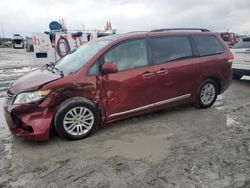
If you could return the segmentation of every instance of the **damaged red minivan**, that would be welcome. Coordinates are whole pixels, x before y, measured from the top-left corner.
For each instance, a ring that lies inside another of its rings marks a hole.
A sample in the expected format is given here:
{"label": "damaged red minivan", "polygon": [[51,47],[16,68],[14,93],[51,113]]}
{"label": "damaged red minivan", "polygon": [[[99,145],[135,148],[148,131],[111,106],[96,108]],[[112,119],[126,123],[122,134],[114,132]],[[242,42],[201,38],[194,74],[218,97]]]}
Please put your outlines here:
{"label": "damaged red minivan", "polygon": [[231,82],[231,66],[233,57],[230,51],[219,35],[204,29],[200,31],[177,31],[165,29],[148,32],[123,34],[105,37],[86,43],[77,50],[68,55],[55,64],[49,64],[26,75],[14,82],[7,92],[7,97],[4,106],[5,117],[11,131],[16,135],[35,140],[48,140],[53,128],[62,138],[71,139],[82,139],[87,137],[99,127],[108,123],[140,114],[184,104],[193,104],[199,108],[210,107],[215,102],[217,95],[223,93],[229,86]]}

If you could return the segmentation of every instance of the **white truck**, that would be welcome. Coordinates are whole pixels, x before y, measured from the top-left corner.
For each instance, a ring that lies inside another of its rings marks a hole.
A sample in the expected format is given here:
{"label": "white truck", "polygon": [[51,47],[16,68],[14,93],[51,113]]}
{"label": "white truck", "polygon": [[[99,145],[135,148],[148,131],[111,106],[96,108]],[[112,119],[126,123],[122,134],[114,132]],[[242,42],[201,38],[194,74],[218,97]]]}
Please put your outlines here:
{"label": "white truck", "polygon": [[250,37],[246,37],[241,40],[243,41],[238,42],[231,50],[235,58],[232,65],[233,73],[233,78],[236,79],[241,79],[244,75],[246,76],[250,76]]}
{"label": "white truck", "polygon": [[13,39],[13,48],[18,49],[24,49],[24,42],[23,37],[19,34],[14,34]]}

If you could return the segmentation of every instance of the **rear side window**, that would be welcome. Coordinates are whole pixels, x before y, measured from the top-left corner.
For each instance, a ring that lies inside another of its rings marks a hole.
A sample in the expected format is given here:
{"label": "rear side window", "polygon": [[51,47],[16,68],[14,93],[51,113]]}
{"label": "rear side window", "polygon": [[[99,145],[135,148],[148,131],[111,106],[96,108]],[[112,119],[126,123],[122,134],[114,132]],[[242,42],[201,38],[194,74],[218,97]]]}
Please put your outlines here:
{"label": "rear side window", "polygon": [[175,60],[188,58],[192,56],[192,50],[188,37],[184,36],[175,36],[173,37],[169,37],[151,38],[150,40],[152,52],[152,56],[154,64],[160,64],[171,61]]}
{"label": "rear side window", "polygon": [[197,46],[200,56],[205,56],[209,55],[220,54],[224,52],[224,48],[217,38],[214,36],[199,36],[195,35],[197,36],[192,36]]}

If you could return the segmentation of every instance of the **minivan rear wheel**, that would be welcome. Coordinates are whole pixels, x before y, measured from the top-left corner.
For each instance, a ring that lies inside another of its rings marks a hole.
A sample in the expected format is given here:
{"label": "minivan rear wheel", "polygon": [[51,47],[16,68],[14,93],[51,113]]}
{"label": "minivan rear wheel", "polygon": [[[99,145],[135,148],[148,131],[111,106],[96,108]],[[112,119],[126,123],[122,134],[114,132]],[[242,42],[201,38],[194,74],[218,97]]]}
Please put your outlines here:
{"label": "minivan rear wheel", "polygon": [[78,98],[73,98],[64,102],[62,105],[60,105],[59,109],[55,116],[54,122],[56,131],[60,137],[71,140],[77,140],[86,138],[92,134],[97,128],[100,122],[99,112],[95,106],[92,102],[88,100],[83,98],[77,97]]}
{"label": "minivan rear wheel", "polygon": [[213,105],[217,98],[218,92],[218,86],[216,82],[213,80],[209,79],[205,81],[201,84],[201,85],[199,89],[198,95],[196,100],[195,107],[200,108],[207,108]]}

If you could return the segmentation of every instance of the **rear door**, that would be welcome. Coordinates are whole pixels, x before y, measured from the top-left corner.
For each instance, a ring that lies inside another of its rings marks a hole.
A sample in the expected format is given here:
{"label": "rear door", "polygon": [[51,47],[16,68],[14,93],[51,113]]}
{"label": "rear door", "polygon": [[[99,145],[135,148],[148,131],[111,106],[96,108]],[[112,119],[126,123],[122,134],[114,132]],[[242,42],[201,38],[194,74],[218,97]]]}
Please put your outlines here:
{"label": "rear door", "polygon": [[148,51],[146,39],[135,39],[123,42],[114,47],[103,56],[103,62],[111,62],[117,64],[118,68],[118,72],[113,74],[103,75],[101,77],[102,82],[104,90],[106,94],[105,106],[106,112],[109,118],[113,118],[118,117],[122,115],[129,115],[140,111],[149,109],[154,107],[153,103],[153,97],[155,94],[155,76],[153,72],[152,68],[149,64],[147,51]]}
{"label": "rear door", "polygon": [[151,54],[152,59],[156,73],[157,84],[155,93],[156,95],[155,101],[156,105],[167,104],[175,102],[179,102],[190,100],[191,96],[196,84],[196,80],[199,75],[199,60],[193,57],[196,55],[193,52],[191,44],[188,36],[165,36],[163,37],[158,37],[150,38]]}
{"label": "rear door", "polygon": [[207,79],[209,78],[213,78],[217,80],[223,90],[223,87],[229,84],[232,76],[232,71],[231,67],[233,65],[228,61],[228,57],[232,56],[231,55],[231,53],[228,48],[229,47],[223,46],[219,38],[220,37],[213,34],[206,34],[204,35],[193,35],[192,38],[194,41],[197,47],[199,54],[200,58],[199,59],[202,64],[201,63],[200,72],[201,76],[200,81],[202,82]]}

